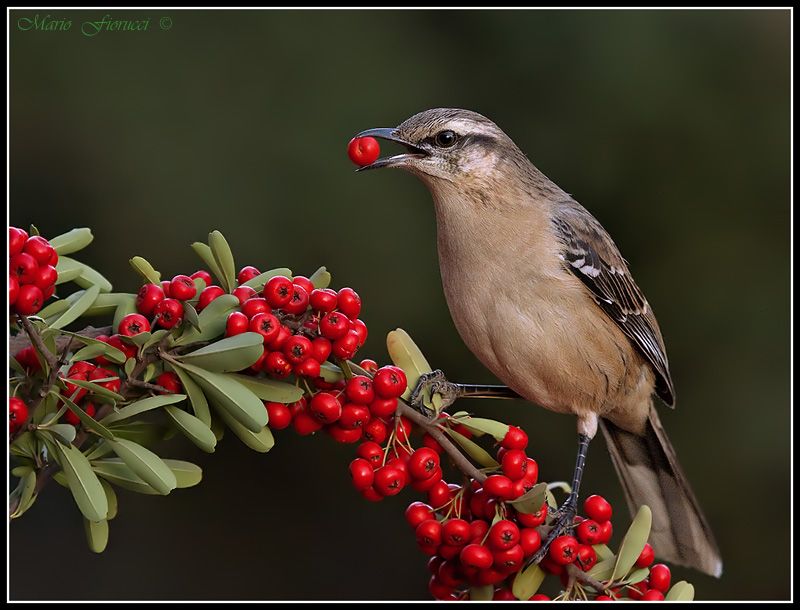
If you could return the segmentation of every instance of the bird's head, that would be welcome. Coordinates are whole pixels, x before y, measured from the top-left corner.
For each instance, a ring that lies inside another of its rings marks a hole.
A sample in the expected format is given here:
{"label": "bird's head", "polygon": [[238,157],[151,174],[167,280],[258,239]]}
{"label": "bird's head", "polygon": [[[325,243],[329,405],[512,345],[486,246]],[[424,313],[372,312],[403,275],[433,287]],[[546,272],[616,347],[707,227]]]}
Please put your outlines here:
{"label": "bird's head", "polygon": [[436,108],[415,114],[395,128],[376,128],[363,131],[357,137],[372,136],[401,144],[407,149],[406,153],[380,158],[360,170],[394,167],[406,170],[416,175],[433,188],[445,181],[459,184],[469,181],[490,180],[499,163],[512,154],[521,154],[511,139],[494,123],[478,113],[462,109]]}

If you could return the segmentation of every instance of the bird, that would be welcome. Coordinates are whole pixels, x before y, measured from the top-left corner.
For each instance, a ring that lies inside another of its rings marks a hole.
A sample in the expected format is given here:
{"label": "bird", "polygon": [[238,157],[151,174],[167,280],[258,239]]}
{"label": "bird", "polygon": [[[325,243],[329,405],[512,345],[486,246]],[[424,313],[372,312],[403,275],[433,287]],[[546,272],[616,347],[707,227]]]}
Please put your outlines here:
{"label": "bird", "polygon": [[463,396],[517,396],[552,411],[577,416],[578,448],[571,492],[557,513],[553,528],[532,563],[542,559],[552,539],[572,527],[590,440],[601,430],[632,515],[643,503],[650,506],[653,517],[650,541],[661,558],[719,577],[723,568],[718,545],[658,416],[653,396],[659,397],[668,407],[675,407],[675,393],[662,334],[652,309],[608,232],[588,210],[541,172],[503,130],[480,113],[456,108],[435,108],[415,114],[396,127],[365,129],[355,137],[376,137],[404,146],[405,152],[375,160],[357,171],[391,168],[403,169],[420,179],[430,191],[435,208],[437,250],[443,291],[455,327],[467,347],[505,385],[490,387],[448,383],[439,370],[422,380]]}

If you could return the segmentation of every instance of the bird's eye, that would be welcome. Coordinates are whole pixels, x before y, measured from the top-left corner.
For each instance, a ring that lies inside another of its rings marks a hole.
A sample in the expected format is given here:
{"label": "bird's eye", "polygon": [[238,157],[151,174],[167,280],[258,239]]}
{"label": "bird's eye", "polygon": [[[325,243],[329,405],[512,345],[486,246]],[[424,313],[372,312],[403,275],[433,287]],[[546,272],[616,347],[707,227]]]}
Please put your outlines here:
{"label": "bird's eye", "polygon": [[445,148],[453,146],[457,138],[456,134],[450,130],[445,130],[436,134],[434,140],[437,146]]}

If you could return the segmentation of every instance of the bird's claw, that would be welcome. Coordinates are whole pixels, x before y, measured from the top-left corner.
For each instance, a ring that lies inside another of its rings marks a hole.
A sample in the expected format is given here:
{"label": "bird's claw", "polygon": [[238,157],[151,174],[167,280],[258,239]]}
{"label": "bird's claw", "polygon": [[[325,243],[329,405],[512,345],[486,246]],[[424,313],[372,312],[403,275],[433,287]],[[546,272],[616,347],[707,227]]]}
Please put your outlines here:
{"label": "bird's claw", "polygon": [[572,529],[574,520],[577,512],[578,497],[573,492],[555,512],[551,528],[546,537],[539,548],[529,561],[527,565],[537,564],[546,556],[552,543],[557,537],[566,533]]}
{"label": "bird's claw", "polygon": [[428,416],[434,415],[434,412],[423,403],[426,395],[426,391],[429,391],[427,395],[440,394],[442,401],[442,410],[454,403],[459,396],[459,389],[457,385],[448,381],[443,372],[439,369],[430,372],[421,374],[410,396],[409,401],[410,405]]}

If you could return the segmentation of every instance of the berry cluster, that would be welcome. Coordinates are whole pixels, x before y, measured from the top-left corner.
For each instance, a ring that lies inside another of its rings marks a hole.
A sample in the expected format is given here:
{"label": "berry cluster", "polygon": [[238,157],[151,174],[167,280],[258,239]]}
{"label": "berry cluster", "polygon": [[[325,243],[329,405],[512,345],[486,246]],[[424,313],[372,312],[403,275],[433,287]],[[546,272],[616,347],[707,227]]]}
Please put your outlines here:
{"label": "berry cluster", "polygon": [[32,315],[40,311],[45,301],[53,295],[58,275],[56,268],[58,261],[58,254],[46,239],[38,235],[29,236],[27,232],[19,228],[9,226],[9,304],[11,312],[23,315]]}

